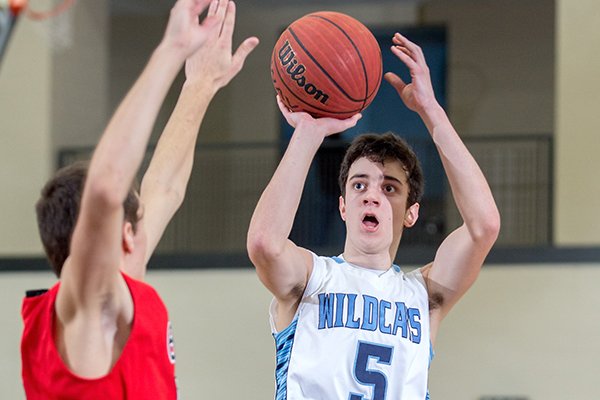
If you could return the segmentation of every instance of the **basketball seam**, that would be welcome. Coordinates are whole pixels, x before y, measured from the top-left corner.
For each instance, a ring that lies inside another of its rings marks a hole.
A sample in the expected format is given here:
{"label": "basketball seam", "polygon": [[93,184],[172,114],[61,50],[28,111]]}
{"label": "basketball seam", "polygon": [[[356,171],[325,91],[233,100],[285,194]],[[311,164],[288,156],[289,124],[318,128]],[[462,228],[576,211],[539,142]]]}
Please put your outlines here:
{"label": "basketball seam", "polygon": [[[321,19],[328,22],[340,30],[343,34],[349,41],[354,48],[360,60],[365,80],[365,94],[362,107],[363,108],[365,107],[367,99],[369,96],[369,83],[368,76],[365,64],[361,53],[356,45],[352,39],[343,28],[334,22],[329,19],[319,15],[313,15],[310,17]],[[355,102],[357,100],[351,99]]]}
{"label": "basketball seam", "polygon": [[[380,78],[377,85],[376,86],[371,93],[368,94],[367,99],[370,98],[378,92],[379,87],[380,87],[383,76],[383,59],[381,63],[380,62],[380,67],[379,74]],[[381,52],[380,53],[381,55]]]}
{"label": "basketball seam", "polygon": [[[344,95],[351,101],[356,102],[363,102],[364,105],[364,100],[356,99],[349,95],[337,82],[318,62],[303,44],[300,40],[296,35],[291,27],[288,30],[297,43],[302,49],[305,53],[316,65],[321,71],[340,91]],[[362,59],[358,53],[360,59],[362,64]],[[354,44],[352,45],[356,48]]]}

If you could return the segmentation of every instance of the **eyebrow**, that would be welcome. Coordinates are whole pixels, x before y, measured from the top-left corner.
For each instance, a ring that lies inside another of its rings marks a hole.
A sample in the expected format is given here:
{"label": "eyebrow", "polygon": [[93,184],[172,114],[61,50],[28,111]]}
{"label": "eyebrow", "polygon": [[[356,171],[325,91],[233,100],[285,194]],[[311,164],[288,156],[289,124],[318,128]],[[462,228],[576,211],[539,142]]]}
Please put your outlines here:
{"label": "eyebrow", "polygon": [[[404,186],[404,183],[397,178],[393,176],[388,175],[384,175],[384,181],[389,180],[396,182],[402,186]],[[362,179],[369,178],[369,174],[363,174],[357,173],[359,174],[355,174],[348,179],[348,181],[350,181],[354,179]]]}

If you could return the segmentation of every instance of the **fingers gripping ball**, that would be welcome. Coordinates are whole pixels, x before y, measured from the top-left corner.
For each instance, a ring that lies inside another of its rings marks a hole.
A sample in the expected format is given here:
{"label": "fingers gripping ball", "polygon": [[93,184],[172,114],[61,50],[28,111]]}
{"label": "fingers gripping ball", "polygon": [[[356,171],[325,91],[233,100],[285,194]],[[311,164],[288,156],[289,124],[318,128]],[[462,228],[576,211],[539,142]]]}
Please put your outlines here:
{"label": "fingers gripping ball", "polygon": [[381,51],[377,42],[372,34],[362,23],[347,15],[335,12],[317,12],[305,16],[293,22],[282,34],[274,47],[271,62],[271,72],[274,85],[284,104],[292,111],[306,111],[314,117],[330,117],[345,119],[365,109],[373,100],[380,86],[382,74],[382,62]]}

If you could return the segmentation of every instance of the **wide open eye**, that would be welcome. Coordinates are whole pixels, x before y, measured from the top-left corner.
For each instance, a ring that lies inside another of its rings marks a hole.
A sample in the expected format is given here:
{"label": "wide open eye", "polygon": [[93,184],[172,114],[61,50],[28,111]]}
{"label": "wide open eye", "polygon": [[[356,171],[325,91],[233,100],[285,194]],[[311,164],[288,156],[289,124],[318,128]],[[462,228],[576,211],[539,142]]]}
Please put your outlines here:
{"label": "wide open eye", "polygon": [[365,189],[365,185],[361,182],[356,182],[353,184],[353,188],[356,190],[361,191],[364,189]]}
{"label": "wide open eye", "polygon": [[385,193],[394,193],[396,192],[396,188],[392,185],[387,184],[389,185],[384,185],[383,189]]}

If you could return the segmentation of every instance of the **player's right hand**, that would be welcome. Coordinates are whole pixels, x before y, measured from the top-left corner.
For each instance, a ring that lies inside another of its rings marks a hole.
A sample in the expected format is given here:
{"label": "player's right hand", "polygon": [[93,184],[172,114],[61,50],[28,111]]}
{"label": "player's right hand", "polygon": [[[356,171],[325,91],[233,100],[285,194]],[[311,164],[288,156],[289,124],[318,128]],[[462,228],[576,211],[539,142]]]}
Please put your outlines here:
{"label": "player's right hand", "polygon": [[342,132],[355,126],[362,117],[362,114],[358,113],[347,119],[340,119],[324,117],[325,118],[314,118],[309,114],[305,112],[291,112],[282,101],[279,95],[277,95],[277,103],[282,114],[290,126],[298,129],[302,128],[313,132],[317,135],[322,135],[323,137]]}

